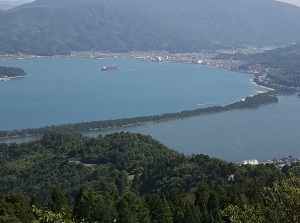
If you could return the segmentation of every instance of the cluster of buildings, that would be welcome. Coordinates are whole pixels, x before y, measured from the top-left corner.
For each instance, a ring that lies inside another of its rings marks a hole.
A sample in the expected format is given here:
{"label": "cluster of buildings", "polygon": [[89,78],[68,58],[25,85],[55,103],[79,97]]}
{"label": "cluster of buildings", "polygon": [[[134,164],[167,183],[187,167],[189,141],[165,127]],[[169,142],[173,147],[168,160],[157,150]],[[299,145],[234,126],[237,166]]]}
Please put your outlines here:
{"label": "cluster of buildings", "polygon": [[300,158],[297,158],[289,157],[287,158],[282,158],[270,160],[260,162],[257,160],[256,159],[244,160],[240,163],[243,165],[250,165],[267,164],[273,164],[279,168],[281,169],[282,168],[286,165],[290,166],[294,163],[300,163]]}
{"label": "cluster of buildings", "polygon": [[[0,55],[0,60],[23,59],[48,58],[46,57],[61,58],[67,57],[70,58],[79,58],[102,59],[136,59],[149,61],[162,62],[188,63],[201,64],[228,70],[236,70],[242,63],[241,61],[229,60],[217,60],[213,58],[220,53],[216,52],[207,51],[191,53],[170,53],[166,51],[142,51],[120,52],[118,53],[114,52],[92,51],[77,51],[72,53],[69,55],[43,56],[30,55],[21,53],[17,54],[8,54]],[[244,53],[249,53],[248,51]]]}
{"label": "cluster of buildings", "polygon": [[1,55],[0,53],[0,60],[14,60],[29,59],[44,58],[47,56],[42,56],[32,55],[21,53],[17,53],[19,54],[5,54]]}
{"label": "cluster of buildings", "polygon": [[166,51],[135,51],[119,53],[102,52],[94,51],[88,51],[84,52],[74,52],[68,57],[79,58],[83,58],[104,59],[108,58],[113,59],[126,59],[130,58],[131,59],[136,59],[149,61],[164,62],[170,62],[191,63],[204,63],[205,58],[209,58],[213,56],[211,55],[213,54],[201,52],[203,53],[170,53]]}
{"label": "cluster of buildings", "polygon": [[243,160],[241,164],[244,165],[258,165],[259,163],[259,161],[255,159],[252,159],[248,160]]}
{"label": "cluster of buildings", "polygon": [[135,59],[148,61],[161,62],[186,63],[201,64],[228,70],[236,70],[242,63],[241,61],[229,60],[217,60],[213,58],[219,53],[213,52],[186,53],[170,53],[166,51],[135,51],[120,53],[101,52],[93,51],[87,51],[85,52],[74,52],[68,57],[77,58],[81,58],[104,59]]}

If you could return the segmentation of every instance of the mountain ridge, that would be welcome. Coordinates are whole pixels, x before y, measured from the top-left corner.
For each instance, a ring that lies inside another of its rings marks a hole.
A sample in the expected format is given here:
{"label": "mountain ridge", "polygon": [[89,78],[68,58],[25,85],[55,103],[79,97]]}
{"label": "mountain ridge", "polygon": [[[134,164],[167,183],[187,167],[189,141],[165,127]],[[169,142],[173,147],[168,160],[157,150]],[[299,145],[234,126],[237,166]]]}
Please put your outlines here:
{"label": "mountain ridge", "polygon": [[189,0],[188,2],[164,0],[165,1],[151,0],[147,1],[133,0],[122,1],[118,0],[105,1],[87,0],[59,1],[55,0],[39,0],[17,7],[0,15],[0,28],[5,31],[0,35],[0,41],[4,43],[0,48],[0,52],[22,52],[34,54],[67,54],[73,50],[131,51],[136,50],[165,50],[175,52],[194,52],[205,49],[241,47],[248,45],[277,45],[288,44],[300,41],[300,11],[299,7],[269,0],[252,0],[206,1]]}

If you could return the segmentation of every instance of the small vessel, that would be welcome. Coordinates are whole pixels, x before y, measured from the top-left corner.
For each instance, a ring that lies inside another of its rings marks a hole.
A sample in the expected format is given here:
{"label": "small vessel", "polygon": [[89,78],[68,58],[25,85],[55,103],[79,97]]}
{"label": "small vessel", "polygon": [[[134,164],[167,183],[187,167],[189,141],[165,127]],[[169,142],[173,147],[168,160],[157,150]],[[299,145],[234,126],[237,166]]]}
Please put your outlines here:
{"label": "small vessel", "polygon": [[105,71],[118,70],[118,67],[115,65],[111,66],[102,66],[102,69],[100,70]]}

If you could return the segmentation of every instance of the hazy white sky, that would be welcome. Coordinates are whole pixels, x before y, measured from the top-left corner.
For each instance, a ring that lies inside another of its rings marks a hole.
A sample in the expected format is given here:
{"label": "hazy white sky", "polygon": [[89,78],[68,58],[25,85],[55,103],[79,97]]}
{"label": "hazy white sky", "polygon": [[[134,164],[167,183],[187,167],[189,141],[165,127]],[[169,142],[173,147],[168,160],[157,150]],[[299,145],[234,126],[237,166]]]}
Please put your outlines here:
{"label": "hazy white sky", "polygon": [[299,6],[300,6],[300,0],[279,0],[281,1],[292,4]]}
{"label": "hazy white sky", "polygon": [[35,0],[0,0],[0,1],[9,2],[14,2],[12,3],[19,2],[32,2]]}
{"label": "hazy white sky", "polygon": [[32,2],[35,0],[0,0],[0,3],[10,4],[10,3],[14,5],[16,4],[20,4]]}
{"label": "hazy white sky", "polygon": [[35,0],[0,0],[0,3],[4,3],[2,2],[9,4],[10,3],[15,4],[19,4],[32,2]]}
{"label": "hazy white sky", "polygon": [[[28,2],[32,2],[35,0],[0,0],[0,2],[4,2],[8,3],[12,2],[10,3],[17,3],[19,2],[24,3]],[[300,6],[300,0],[278,0],[281,1],[286,2],[292,4]]]}

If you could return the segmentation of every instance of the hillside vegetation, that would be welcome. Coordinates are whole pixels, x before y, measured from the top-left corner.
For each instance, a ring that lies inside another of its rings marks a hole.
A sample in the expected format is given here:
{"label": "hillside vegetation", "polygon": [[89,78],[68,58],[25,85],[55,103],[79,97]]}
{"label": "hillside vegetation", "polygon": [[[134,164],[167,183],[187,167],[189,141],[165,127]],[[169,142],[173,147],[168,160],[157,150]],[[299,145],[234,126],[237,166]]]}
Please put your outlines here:
{"label": "hillside vegetation", "polygon": [[1,40],[0,52],[14,53],[19,52],[44,55],[61,54],[67,54],[74,50],[130,51],[135,50],[165,50],[175,52],[194,52],[205,49],[212,49],[242,46],[246,44],[259,45],[282,44],[300,41],[300,11],[298,7],[271,0],[247,0],[243,1],[237,0],[214,0],[210,1],[202,0],[190,0],[186,1],[174,0],[152,0],[148,1],[132,0],[123,1],[119,0],[106,1],[102,0],[77,0],[72,1],[38,0],[34,2],[17,7],[0,15]]}
{"label": "hillside vegetation", "polygon": [[23,70],[24,69],[13,67],[4,67],[0,66],[0,78],[5,77],[9,77],[24,76],[28,74]]}
{"label": "hillside vegetation", "polygon": [[[292,213],[284,213],[285,208],[288,203],[276,206],[271,195],[285,196],[285,191],[289,191],[295,195],[287,201],[296,202],[291,210],[298,209],[297,198],[300,194],[292,188],[297,188],[297,180],[289,181],[281,181],[291,174],[299,174],[299,166],[284,167],[281,171],[273,165],[241,166],[199,154],[188,157],[166,147],[150,137],[139,134],[125,133],[118,133],[94,138],[86,137],[78,133],[56,132],[47,132],[41,139],[33,142],[19,144],[0,144],[0,189],[0,205],[1,209],[0,220],[4,222],[31,222],[36,218],[40,222],[80,222],[84,219],[89,222],[179,222],[199,223],[224,222],[238,222],[229,220],[234,217],[246,219],[256,217],[264,220],[255,222],[277,222],[297,216]],[[34,206],[33,211],[26,200],[30,198],[30,204]],[[278,185],[277,180],[284,183]],[[284,186],[284,191],[279,189]],[[239,222],[249,222],[243,220]]]}
{"label": "hillside vegetation", "polygon": [[249,55],[245,55],[240,53],[234,54],[221,54],[214,58],[217,59],[228,60],[240,60],[246,62],[239,68],[246,71],[250,69],[254,66],[258,67],[262,72],[267,74],[267,78],[270,78],[272,82],[278,85],[281,85],[293,87],[300,87],[300,63],[299,65],[300,57],[300,44],[296,44],[285,47],[278,48],[261,53],[257,54]]}
{"label": "hillside vegetation", "polygon": [[253,55],[250,59],[250,64],[259,64],[263,67],[269,69],[268,77],[278,85],[282,85],[296,87],[300,87],[300,63],[299,65],[300,57],[300,44],[296,45],[292,45],[285,48],[280,48],[270,51],[264,53],[259,55]]}

